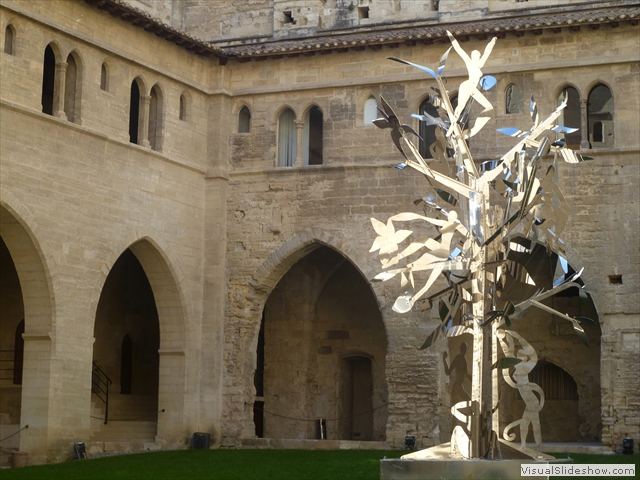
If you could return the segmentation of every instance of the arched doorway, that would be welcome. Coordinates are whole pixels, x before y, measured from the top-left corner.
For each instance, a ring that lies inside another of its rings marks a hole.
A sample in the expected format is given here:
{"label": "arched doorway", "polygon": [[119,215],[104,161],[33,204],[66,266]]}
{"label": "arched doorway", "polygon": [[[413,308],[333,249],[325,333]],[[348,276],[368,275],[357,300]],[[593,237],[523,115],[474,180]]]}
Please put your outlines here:
{"label": "arched doorway", "polygon": [[44,457],[47,447],[50,417],[41,413],[48,410],[52,398],[49,390],[51,366],[51,332],[55,333],[55,299],[52,293],[49,271],[44,256],[34,234],[35,222],[26,209],[17,209],[27,217],[20,217],[12,206],[3,202],[0,211],[0,347],[2,351],[2,379],[0,383],[0,438],[6,439],[2,445],[3,449],[17,448],[30,452],[30,458]]}
{"label": "arched doorway", "polygon": [[21,286],[13,259],[2,237],[0,237],[0,374],[0,425],[16,425],[20,423],[21,410],[22,378],[24,346],[22,335],[24,331],[24,307]]}
{"label": "arched doorway", "polygon": [[[109,389],[109,404],[108,421],[157,422],[158,407],[159,359],[160,334],[158,314],[154,294],[144,269],[136,256],[131,249],[126,249],[114,264],[104,284],[97,309],[94,330],[95,339],[93,357],[95,375],[104,375],[112,382]],[[104,397],[93,392],[92,399],[94,406],[105,411],[107,406]],[[102,373],[96,371],[97,366]]]}
{"label": "arched doorway", "polygon": [[[339,253],[328,247],[317,244],[317,248],[293,265],[273,289],[264,307],[262,333],[259,337],[255,381],[257,406],[263,405],[262,411],[253,410],[257,434],[269,438],[286,438],[317,439],[316,420],[326,419],[326,439],[354,440],[354,433],[360,433],[360,440],[385,440],[387,391],[385,373],[385,361],[387,346],[386,333],[378,305],[369,285],[355,266]],[[363,381],[368,383],[366,401],[352,395],[354,391]],[[351,420],[358,413],[358,421]]]}
{"label": "arched doorway", "polygon": [[349,355],[341,359],[341,381],[340,396],[341,416],[338,423],[338,427],[340,431],[340,439],[373,441],[373,422],[374,418],[373,393],[373,384],[372,363],[370,357],[359,355]]}

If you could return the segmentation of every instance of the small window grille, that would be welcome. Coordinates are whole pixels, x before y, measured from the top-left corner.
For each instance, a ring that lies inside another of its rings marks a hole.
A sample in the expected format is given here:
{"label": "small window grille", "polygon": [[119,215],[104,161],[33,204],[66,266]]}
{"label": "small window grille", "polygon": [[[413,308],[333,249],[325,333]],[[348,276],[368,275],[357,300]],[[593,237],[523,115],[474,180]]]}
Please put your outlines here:
{"label": "small window grille", "polygon": [[532,371],[529,376],[530,382],[538,384],[544,392],[546,400],[578,400],[578,394],[577,385],[573,378],[566,371],[554,364],[546,361],[540,361]]}

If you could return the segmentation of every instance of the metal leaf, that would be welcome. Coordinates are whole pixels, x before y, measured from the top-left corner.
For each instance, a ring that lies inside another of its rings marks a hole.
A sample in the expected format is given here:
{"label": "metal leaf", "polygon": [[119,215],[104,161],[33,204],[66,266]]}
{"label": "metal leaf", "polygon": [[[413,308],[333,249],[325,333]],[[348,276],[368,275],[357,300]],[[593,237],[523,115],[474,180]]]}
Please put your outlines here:
{"label": "metal leaf", "polygon": [[421,70],[427,73],[436,79],[439,77],[433,70],[423,66],[416,64],[400,59],[393,57],[387,57],[388,59],[401,63],[412,66]]}
{"label": "metal leaf", "polygon": [[582,343],[588,347],[590,347],[590,345],[588,339],[584,330],[580,324],[579,322],[574,320],[572,323],[575,332]]}
{"label": "metal leaf", "polygon": [[445,321],[449,313],[449,308],[445,302],[441,300],[440,302],[439,309],[439,314],[441,321]]}
{"label": "metal leaf", "polygon": [[592,319],[588,317],[582,316],[577,316],[576,319],[577,320],[583,325],[587,325],[594,326],[598,324]]}
{"label": "metal leaf", "polygon": [[446,51],[442,56],[439,62],[438,69],[437,68],[438,75],[441,75],[443,70],[444,70],[446,62],[448,55],[453,47],[449,47]]}
{"label": "metal leaf", "polygon": [[452,194],[444,190],[440,189],[436,189],[437,194],[445,201],[450,204],[454,206],[458,205],[458,201],[456,197]]}
{"label": "metal leaf", "polygon": [[445,327],[442,323],[429,335],[425,341],[418,349],[423,350],[431,346],[442,332],[444,331]]}
{"label": "metal leaf", "polygon": [[503,357],[492,365],[492,369],[505,369],[513,367],[518,364],[522,362],[522,360],[518,358],[510,357]]}

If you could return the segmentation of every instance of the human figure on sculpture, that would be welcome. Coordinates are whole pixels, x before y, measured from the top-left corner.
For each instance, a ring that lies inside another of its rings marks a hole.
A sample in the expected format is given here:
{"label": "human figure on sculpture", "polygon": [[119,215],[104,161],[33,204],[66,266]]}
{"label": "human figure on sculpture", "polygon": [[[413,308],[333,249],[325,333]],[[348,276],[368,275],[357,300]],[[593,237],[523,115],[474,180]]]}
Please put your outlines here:
{"label": "human figure on sculpture", "polygon": [[468,369],[467,361],[465,356],[467,351],[467,344],[463,341],[460,346],[459,355],[458,353],[449,366],[447,360],[448,353],[443,351],[443,359],[446,375],[450,376],[452,372],[455,372],[455,380],[452,387],[451,396],[451,404],[455,406],[458,402],[470,400],[470,396],[464,388],[463,383],[466,378],[471,378]]}
{"label": "human figure on sculpture", "polygon": [[451,453],[455,456],[459,455],[465,458],[469,458],[470,450],[469,412],[462,414],[461,409],[467,410],[471,407],[470,396],[464,388],[463,383],[466,378],[470,378],[467,361],[465,356],[467,351],[467,343],[461,342],[459,353],[457,354],[449,365],[447,361],[448,353],[443,351],[443,359],[446,376],[451,376],[451,373],[455,373],[455,379],[452,387],[451,396],[451,409],[454,420],[454,426],[451,437]]}
{"label": "human figure on sculpture", "polygon": [[461,83],[458,93],[458,104],[455,110],[453,119],[451,119],[451,125],[448,134],[451,132],[460,115],[465,108],[470,98],[473,98],[481,104],[487,110],[492,110],[493,108],[491,104],[477,88],[483,74],[481,69],[484,65],[490,54],[496,42],[495,36],[487,45],[482,56],[478,50],[473,50],[470,56],[463,50],[458,42],[449,31],[446,31],[455,50],[464,61],[468,70],[469,79]]}
{"label": "human figure on sculpture", "polygon": [[[506,440],[511,441],[515,439],[515,434],[509,434],[510,430],[519,424],[520,430],[521,446],[525,447],[529,426],[531,425],[537,450],[541,450],[541,431],[539,413],[544,405],[544,393],[540,386],[529,381],[528,376],[538,361],[537,354],[531,345],[522,337],[513,330],[498,330],[497,335],[505,356],[518,358],[522,361],[514,367],[513,379],[509,376],[508,369],[503,369],[503,377],[510,386],[517,388],[525,404],[525,410],[521,419],[511,423],[504,430],[503,435]],[[521,346],[516,349],[516,340]]]}

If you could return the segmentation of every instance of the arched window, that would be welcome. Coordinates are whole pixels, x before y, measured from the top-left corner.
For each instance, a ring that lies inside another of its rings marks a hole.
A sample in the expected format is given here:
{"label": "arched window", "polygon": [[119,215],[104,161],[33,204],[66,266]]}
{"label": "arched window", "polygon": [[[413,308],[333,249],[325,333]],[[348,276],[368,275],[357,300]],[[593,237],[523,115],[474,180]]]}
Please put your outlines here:
{"label": "arched window", "polygon": [[238,133],[250,133],[250,128],[251,116],[250,111],[247,106],[243,106],[239,113],[238,122]]}
{"label": "arched window", "polygon": [[149,113],[149,120],[148,139],[153,150],[160,151],[162,150],[162,132],[163,110],[163,102],[162,93],[157,84],[151,90],[150,94]]}
{"label": "arched window", "polygon": [[373,121],[379,117],[377,109],[377,103],[376,99],[371,95],[365,102],[364,109],[364,125],[371,125]]}
{"label": "arched window", "polygon": [[108,67],[106,63],[102,63],[101,70],[100,85],[100,89],[104,91],[108,91],[109,89]]}
{"label": "arched window", "polygon": [[319,107],[315,106],[308,110],[305,119],[303,134],[303,165],[321,165],[323,162],[323,113]]}
{"label": "arched window", "polygon": [[51,46],[49,45],[45,48],[44,59],[42,94],[41,98],[42,108],[42,112],[46,114],[53,115],[54,92],[55,84],[55,77],[56,61],[55,54]]}
{"label": "arched window", "polygon": [[4,53],[11,55],[14,55],[15,49],[14,43],[15,39],[15,30],[12,25],[7,25],[5,30],[4,43]]}
{"label": "arched window", "polygon": [[543,360],[538,362],[529,375],[529,381],[539,385],[545,393],[545,400],[578,400],[578,395],[577,384],[570,374],[558,366],[548,361]]}
{"label": "arched window", "polygon": [[[434,158],[430,150],[431,145],[436,142],[436,133],[435,133],[437,126],[433,125],[427,126],[426,122],[420,121],[419,126],[419,133],[422,138],[419,142],[419,151],[423,158]],[[421,103],[419,110],[419,114],[424,114],[425,112],[432,117],[437,117],[439,116],[437,108],[430,103],[428,98]]]}
{"label": "arched window", "polygon": [[135,78],[131,85],[130,102],[129,125],[129,140],[131,143],[138,144],[139,138],[139,123],[140,101],[140,90],[138,82]]}
{"label": "arched window", "polygon": [[514,84],[510,84],[505,91],[505,113],[510,114],[521,113],[522,109],[522,101],[523,101],[521,88]]}
{"label": "arched window", "polygon": [[278,161],[277,165],[280,167],[292,166],[294,165],[297,153],[297,135],[294,112],[290,109],[286,109],[279,117],[278,128]]}
{"label": "arched window", "polygon": [[581,126],[580,101],[580,96],[577,90],[572,87],[565,87],[559,95],[557,100],[558,105],[565,99],[565,94],[568,95],[567,105],[562,112],[558,120],[558,124],[568,127],[577,128],[578,131],[565,135],[559,134],[559,138],[564,138],[566,142],[566,146],[573,149],[579,149],[581,141],[581,134],[580,130]]}
{"label": "arched window", "polygon": [[77,63],[73,54],[69,54],[66,61],[67,63],[65,79],[64,102],[64,111],[68,120],[75,123],[78,118],[78,109],[80,101],[79,96],[79,75]]}
{"label": "arched window", "polygon": [[612,147],[614,138],[613,129],[613,99],[610,88],[605,85],[598,83],[590,92],[588,98],[588,117],[589,139],[592,148]]}
{"label": "arched window", "polygon": [[179,119],[185,122],[188,118],[188,101],[187,97],[184,93],[180,95],[179,115]]}

